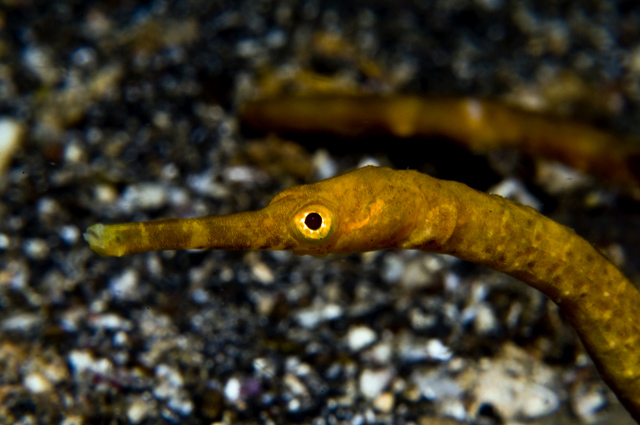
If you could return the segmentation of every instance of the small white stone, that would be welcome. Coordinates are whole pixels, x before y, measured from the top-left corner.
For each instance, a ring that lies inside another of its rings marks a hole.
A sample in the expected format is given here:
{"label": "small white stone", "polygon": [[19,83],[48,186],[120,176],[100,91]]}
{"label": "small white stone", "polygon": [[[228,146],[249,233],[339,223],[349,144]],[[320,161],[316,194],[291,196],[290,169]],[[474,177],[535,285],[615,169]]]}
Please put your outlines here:
{"label": "small white stone", "polygon": [[38,238],[34,238],[26,240],[23,246],[23,250],[27,256],[35,260],[43,260],[47,258],[50,252],[49,247],[45,240]]}
{"label": "small white stone", "polygon": [[384,392],[376,397],[373,402],[373,406],[376,410],[384,413],[388,413],[392,410],[395,403],[395,398],[393,394],[389,392]]}
{"label": "small white stone", "polygon": [[530,420],[540,418],[550,414],[557,409],[560,403],[558,395],[548,387],[553,384],[553,371],[549,368],[530,356],[523,350],[516,347],[506,346],[500,356],[495,359],[485,359],[482,363],[482,369],[478,375],[476,384],[472,389],[473,410],[478,409],[483,405],[487,404],[492,406],[505,422],[511,422],[516,419]]}
{"label": "small white stone", "polygon": [[60,425],[82,425],[86,422],[83,416],[73,415],[67,415],[60,423]]}
{"label": "small white stone", "polygon": [[464,405],[460,400],[452,398],[446,398],[439,403],[439,409],[440,413],[444,416],[450,417],[455,419],[461,423],[467,423],[467,414],[466,409]]}
{"label": "small white stone", "polygon": [[436,339],[430,339],[427,343],[427,350],[428,356],[432,359],[441,361],[445,361],[449,360],[452,356],[452,354],[448,347],[445,346],[440,340]]}
{"label": "small white stone", "polygon": [[0,249],[6,249],[8,248],[10,244],[10,240],[8,236],[5,234],[0,234]]}
{"label": "small white stone", "polygon": [[74,350],[69,354],[68,358],[69,364],[75,374],[78,374],[90,369],[94,363],[94,359],[91,353],[87,351]]}
{"label": "small white stone", "polygon": [[352,326],[348,332],[347,338],[348,344],[351,350],[355,352],[359,351],[375,342],[377,338],[377,334],[373,330],[368,327],[364,326]]}
{"label": "small white stone", "polygon": [[182,376],[177,369],[171,367],[165,364],[161,364],[156,367],[155,373],[156,377],[169,383],[172,387],[177,388],[181,388],[184,383]]}
{"label": "small white stone", "polygon": [[494,331],[497,327],[498,322],[492,309],[485,303],[481,303],[476,306],[476,314],[474,322],[474,327],[476,332],[481,335],[485,335],[490,333]]}
{"label": "small white stone", "polygon": [[127,269],[121,274],[113,278],[109,282],[109,289],[114,298],[117,299],[134,301],[140,298],[141,295],[138,291],[138,275],[134,268]]}
{"label": "small white stone", "polygon": [[133,329],[133,324],[129,320],[125,319],[120,316],[116,314],[110,313],[105,314],[101,314],[96,317],[91,319],[90,324],[92,326],[95,328],[107,330],[123,330],[125,331]]}
{"label": "small white stone", "polygon": [[290,412],[296,412],[300,409],[301,405],[300,399],[294,398],[290,400],[287,405],[287,410]]}
{"label": "small white stone", "polygon": [[190,189],[200,195],[208,196],[215,199],[222,199],[229,196],[230,192],[227,186],[216,181],[217,175],[212,170],[208,169],[200,174],[194,175],[189,175],[186,180]]}
{"label": "small white stone", "polygon": [[188,397],[186,391],[182,390],[177,392],[176,394],[169,398],[167,405],[172,411],[176,412],[182,416],[187,416],[191,414],[194,408],[194,404]]}
{"label": "small white stone", "polygon": [[391,344],[386,342],[381,342],[372,347],[366,352],[362,354],[367,361],[371,361],[378,364],[385,364],[389,363],[392,359],[393,353],[393,348]]}
{"label": "small white stone", "polygon": [[67,145],[64,152],[64,158],[65,162],[69,164],[73,164],[83,162],[86,160],[86,154],[85,150],[79,141],[74,140]]}
{"label": "small white stone", "polygon": [[508,178],[489,189],[489,193],[496,194],[508,199],[510,199],[531,207],[539,211],[542,206],[541,202],[527,190],[525,186],[518,180],[512,178]]}
{"label": "small white stone", "polygon": [[391,252],[384,255],[383,260],[382,267],[380,271],[380,274],[382,278],[386,283],[391,284],[398,282],[402,275],[405,267],[404,263],[399,257],[399,255],[393,252]]}
{"label": "small white stone", "polygon": [[114,346],[128,346],[130,343],[129,338],[126,332],[122,331],[117,331],[113,338],[113,342]]}
{"label": "small white stone", "polygon": [[236,378],[232,378],[227,381],[224,390],[224,395],[229,401],[234,402],[238,400],[240,396],[241,385],[240,381]]}
{"label": "small white stone", "polygon": [[48,392],[52,390],[53,388],[52,384],[40,373],[35,372],[29,374],[24,378],[23,382],[25,387],[31,392],[36,394]]}
{"label": "small white stone", "polygon": [[412,379],[416,384],[421,394],[425,399],[440,402],[449,399],[457,399],[463,392],[459,384],[453,379],[449,375],[443,368],[428,371],[418,370],[412,374]]}
{"label": "small white stone", "polygon": [[163,130],[168,130],[172,124],[172,119],[170,114],[166,112],[162,111],[157,111],[154,115],[152,119],[155,126]]}
{"label": "small white stone", "polygon": [[377,397],[390,383],[393,377],[392,371],[387,368],[377,370],[366,369],[360,374],[359,385],[360,393],[366,398],[371,400]]}
{"label": "small white stone", "polygon": [[151,413],[153,405],[151,402],[147,401],[140,397],[137,397],[131,404],[127,410],[127,417],[131,423],[136,424],[141,422]]}
{"label": "small white stone", "polygon": [[332,159],[327,151],[323,149],[319,149],[314,155],[312,160],[314,172],[315,176],[320,180],[324,180],[328,178],[334,177],[337,173],[337,166],[336,162]]}
{"label": "small white stone", "polygon": [[41,325],[44,319],[39,315],[35,313],[18,313],[8,317],[0,322],[1,328],[6,331],[13,331],[28,332],[33,329]]}
{"label": "small white stone", "polygon": [[15,153],[20,146],[22,142],[24,131],[24,125],[12,119],[4,117],[0,117],[0,175],[5,173]]}
{"label": "small white stone", "polygon": [[308,391],[305,385],[298,377],[291,373],[287,373],[284,377],[283,381],[289,391],[295,396],[304,396],[308,394]]}
{"label": "small white stone", "polygon": [[300,325],[306,328],[311,329],[315,328],[320,323],[336,319],[340,317],[344,314],[344,310],[339,304],[326,304],[328,305],[320,306],[316,305],[299,311],[296,315],[296,319]]}
{"label": "small white stone", "polygon": [[537,160],[536,181],[547,191],[552,194],[557,195],[581,188],[586,186],[594,179],[579,171],[554,161],[547,161]]}
{"label": "small white stone", "polygon": [[157,209],[163,206],[166,202],[166,191],[165,187],[159,184],[151,183],[141,183],[139,184],[131,185],[126,188],[122,196],[121,204],[124,209],[139,209],[146,210]]}
{"label": "small white stone", "polygon": [[38,201],[37,206],[38,213],[41,217],[41,219],[46,217],[55,215],[60,209],[58,202],[51,198],[47,197],[43,197]]}
{"label": "small white stone", "polygon": [[101,203],[106,204],[110,204],[114,202],[117,198],[118,194],[116,190],[113,186],[106,184],[97,184],[94,189],[94,197]]}
{"label": "small white stone", "polygon": [[67,245],[71,245],[75,244],[78,240],[80,235],[80,231],[76,226],[72,225],[65,225],[60,228],[58,232],[61,238]]}
{"label": "small white stone", "polygon": [[274,282],[275,278],[273,273],[269,267],[263,262],[259,262],[252,266],[251,274],[254,279],[259,282],[263,284],[270,284]]}
{"label": "small white stone", "polygon": [[603,388],[596,386],[590,387],[584,384],[580,384],[571,394],[571,404],[576,414],[581,418],[584,423],[589,423],[594,422],[599,411],[606,406],[607,400]]}
{"label": "small white stone", "polygon": [[246,187],[251,187],[263,185],[267,183],[269,179],[267,175],[261,171],[253,167],[245,166],[231,166],[224,169],[222,176],[226,182],[240,184]]}
{"label": "small white stone", "polygon": [[60,75],[60,71],[57,66],[54,65],[52,57],[52,51],[49,49],[31,44],[22,51],[22,62],[25,67],[47,85],[51,85],[59,81]]}

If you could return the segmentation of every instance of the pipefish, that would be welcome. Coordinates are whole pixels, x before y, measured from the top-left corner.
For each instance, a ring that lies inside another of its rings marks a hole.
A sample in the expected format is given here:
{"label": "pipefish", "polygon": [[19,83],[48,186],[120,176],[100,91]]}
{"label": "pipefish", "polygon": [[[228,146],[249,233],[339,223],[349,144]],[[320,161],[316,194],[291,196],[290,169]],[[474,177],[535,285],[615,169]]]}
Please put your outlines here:
{"label": "pipefish", "polygon": [[524,110],[490,100],[471,97],[387,95],[332,95],[322,94],[262,99],[246,102],[241,109],[243,122],[252,127],[280,133],[327,133],[344,137],[364,137],[384,134],[396,137],[445,137],[475,152],[484,152],[500,148],[514,148],[533,156],[543,157],[558,161],[583,172],[597,176],[623,187],[640,187],[640,141],[631,137],[603,131],[587,124]]}
{"label": "pipefish", "polygon": [[411,249],[448,254],[495,269],[515,277],[541,291],[557,304],[577,333],[603,378],[636,420],[640,417],[640,292],[612,263],[572,230],[538,213],[533,209],[497,196],[483,193],[457,182],[440,180],[415,171],[369,166],[320,182],[291,188],[279,193],[264,209],[221,216],[106,225],[96,224],[88,228],[84,237],[94,251],[103,256],[115,256],[159,250],[199,249],[218,250],[289,250],[297,254],[318,256],[364,252],[390,248]]}

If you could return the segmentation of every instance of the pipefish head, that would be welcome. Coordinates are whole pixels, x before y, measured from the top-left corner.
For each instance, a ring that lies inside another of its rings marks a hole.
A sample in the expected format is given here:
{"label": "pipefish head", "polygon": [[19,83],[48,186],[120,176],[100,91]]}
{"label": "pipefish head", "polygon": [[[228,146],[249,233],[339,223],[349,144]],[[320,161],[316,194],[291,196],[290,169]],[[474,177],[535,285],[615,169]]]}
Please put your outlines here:
{"label": "pipefish head", "polygon": [[413,207],[417,202],[414,191],[407,188],[396,172],[386,168],[367,166],[343,175],[313,184],[295,187],[285,191],[276,196],[265,210],[272,209],[285,217],[289,240],[293,242],[290,248],[296,254],[322,256],[331,253],[348,253],[363,252],[393,247],[410,233],[415,223],[416,211]]}
{"label": "pipefish head", "polygon": [[261,210],[227,215],[187,219],[170,219],[147,222],[106,225],[98,224],[90,227],[84,235],[93,250],[104,256],[121,255],[161,250],[194,249],[217,250],[290,250],[297,254],[323,256],[332,253],[356,253],[394,247],[407,236],[414,226],[419,209],[415,191],[404,179],[402,172],[394,172],[388,168],[365,167],[346,174],[316,183],[288,189],[276,196],[269,205]]}

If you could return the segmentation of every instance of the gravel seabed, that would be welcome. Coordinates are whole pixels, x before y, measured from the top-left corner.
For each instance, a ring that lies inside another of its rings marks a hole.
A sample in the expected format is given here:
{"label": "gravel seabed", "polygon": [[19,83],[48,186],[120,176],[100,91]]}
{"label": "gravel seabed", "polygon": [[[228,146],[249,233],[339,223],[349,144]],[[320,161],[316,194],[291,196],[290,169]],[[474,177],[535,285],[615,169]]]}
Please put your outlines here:
{"label": "gravel seabed", "polygon": [[[640,282],[640,195],[513,152],[474,155],[445,142],[296,140],[302,148],[242,127],[237,112],[243,101],[261,93],[266,76],[281,81],[307,70],[340,86],[381,93],[459,94],[491,97],[591,122],[613,131],[640,134],[640,7],[629,1],[557,1],[545,6],[530,1],[466,0],[424,2],[250,1],[47,1],[3,1],[0,24],[0,423],[12,424],[368,424],[563,424],[634,423],[596,373],[575,335],[551,302],[534,290],[504,275],[449,257],[411,251],[390,251],[324,258],[298,257],[286,252],[164,252],[101,259],[83,242],[82,233],[90,224],[221,214],[260,208],[283,188],[338,174],[367,163],[417,169],[530,203],[598,245],[636,282]],[[320,35],[338,41],[337,52],[317,51]],[[384,70],[387,79],[366,70],[362,57]]]}

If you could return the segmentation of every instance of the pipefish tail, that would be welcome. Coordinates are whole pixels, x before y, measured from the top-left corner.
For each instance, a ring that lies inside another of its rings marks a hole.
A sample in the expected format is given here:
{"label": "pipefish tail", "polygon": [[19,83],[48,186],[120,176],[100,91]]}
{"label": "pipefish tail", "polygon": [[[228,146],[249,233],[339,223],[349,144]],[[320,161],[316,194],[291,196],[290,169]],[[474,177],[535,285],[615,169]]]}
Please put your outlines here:
{"label": "pipefish tail", "polygon": [[624,275],[589,243],[570,229],[553,221],[530,208],[494,195],[482,193],[457,182],[439,180],[414,171],[395,171],[388,168],[368,166],[321,182],[291,188],[279,194],[262,210],[215,217],[108,225],[98,224],[89,227],[84,236],[94,251],[105,257],[168,249],[285,250],[317,256],[364,252],[390,248],[413,249],[448,254],[489,267],[513,276],[541,291],[556,303],[576,331],[605,381],[636,420],[640,420],[640,293]]}
{"label": "pipefish tail", "polygon": [[556,160],[583,172],[600,177],[620,186],[640,186],[640,140],[603,131],[589,125],[523,110],[497,102],[469,97],[426,97],[395,95],[384,96],[364,95],[312,95],[258,100],[245,103],[241,110],[243,122],[252,127],[275,132],[294,133],[325,133],[348,137],[359,137],[384,134],[396,137],[445,137],[478,153],[504,147],[518,149],[530,155]]}

